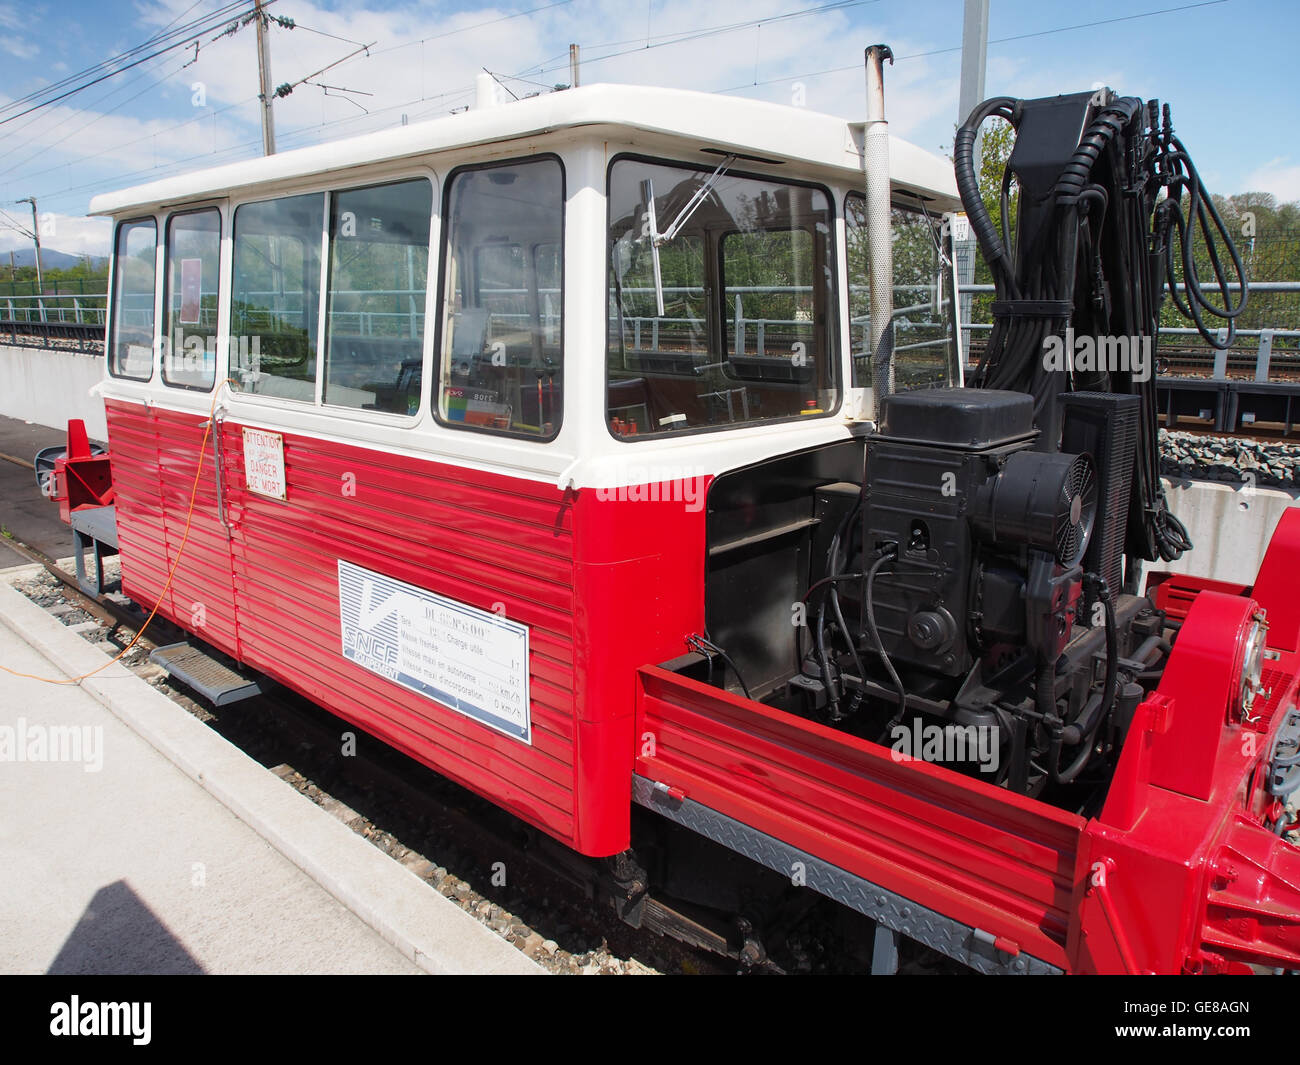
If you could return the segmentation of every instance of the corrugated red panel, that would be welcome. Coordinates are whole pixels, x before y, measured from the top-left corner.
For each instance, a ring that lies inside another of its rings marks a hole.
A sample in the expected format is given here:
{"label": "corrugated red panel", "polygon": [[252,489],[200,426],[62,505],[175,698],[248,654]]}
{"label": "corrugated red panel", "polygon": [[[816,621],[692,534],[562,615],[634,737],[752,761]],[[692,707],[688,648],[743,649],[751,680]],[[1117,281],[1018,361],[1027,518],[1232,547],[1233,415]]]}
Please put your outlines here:
{"label": "corrugated red panel", "polygon": [[[668,506],[598,502],[592,493],[563,492],[550,485],[295,434],[283,433],[286,500],[268,498],[246,490],[242,426],[227,419],[222,425],[221,470],[227,533],[217,514],[215,444],[209,440],[201,476],[195,481],[205,418],[112,401],[108,407],[127,591],[145,603],[156,602],[180,548],[193,495],[188,539],[161,611],[173,620],[379,738],[486,796],[587,854],[612,854],[628,846],[636,665],[681,653],[685,634],[702,625],[703,515]],[[532,745],[505,736],[347,660],[342,655],[337,567],[340,559],[529,626]]]}
{"label": "corrugated red panel", "polygon": [[637,731],[654,736],[653,755],[637,760],[637,773],[683,791],[689,798],[964,923],[1008,938],[1035,956],[1063,968],[1082,818],[921,761],[898,761],[883,747],[751,702],[655,667],[641,669]]}
{"label": "corrugated red panel", "polygon": [[[115,492],[123,587],[125,592],[140,603],[152,607],[158,603],[166,584],[167,572],[166,535],[159,484],[157,437],[154,414],[142,406],[110,400],[105,404]],[[168,617],[173,614],[169,597],[162,605]]]}

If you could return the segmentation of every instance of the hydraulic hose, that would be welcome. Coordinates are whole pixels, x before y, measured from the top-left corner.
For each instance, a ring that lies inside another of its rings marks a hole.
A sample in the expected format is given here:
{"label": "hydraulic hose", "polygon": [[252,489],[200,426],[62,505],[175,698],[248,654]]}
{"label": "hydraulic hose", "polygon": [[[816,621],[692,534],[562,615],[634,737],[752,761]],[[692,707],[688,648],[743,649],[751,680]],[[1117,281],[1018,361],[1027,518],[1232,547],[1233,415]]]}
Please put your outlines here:
{"label": "hydraulic hose", "polygon": [[886,563],[894,560],[897,556],[897,545],[891,544],[881,550],[878,556],[867,572],[865,595],[865,608],[867,625],[874,647],[894,686],[898,699],[897,711],[884,730],[884,737],[888,737],[895,726],[901,722],[906,712],[906,691],[883,645],[875,619],[874,604],[874,584],[877,573]]}
{"label": "hydraulic hose", "polygon": [[997,116],[1014,123],[1018,101],[1009,97],[998,97],[983,102],[974,109],[957,132],[954,142],[954,170],[959,193],[985,260],[996,275],[1001,272],[1010,283],[1014,285],[1014,268],[1006,248],[1000,237],[996,226],[984,205],[974,164],[974,147],[980,127],[987,119]]}
{"label": "hydraulic hose", "polygon": [[[997,290],[993,326],[971,383],[978,387],[1030,393],[1044,448],[1053,449],[1061,427],[1060,394],[1078,389],[1136,394],[1142,402],[1126,551],[1146,560],[1176,561],[1192,546],[1186,527],[1170,512],[1159,472],[1155,385],[1152,379],[1164,291],[1168,287],[1177,308],[1210,344],[1221,349],[1232,342],[1235,322],[1246,306],[1247,282],[1240,254],[1182,142],[1174,134],[1168,106],[1131,97],[1115,97],[1100,105],[1081,96],[1078,106],[1087,123],[1074,149],[1060,154],[1060,172],[1043,184],[1040,177],[1063,132],[1043,106],[1057,103],[995,97],[975,107],[954,137],[954,168],[959,194]],[[1132,364],[1082,369],[1045,358],[1048,341],[1063,339],[1068,326],[1079,336],[1146,338],[1151,366],[1145,373]],[[1009,121],[1017,136],[1016,171],[1008,163],[996,194],[1002,202],[1001,226],[990,217],[975,168],[974,145],[983,122],[995,117]],[[1012,231],[1011,178],[1026,176],[1039,191],[1020,203],[1020,224]],[[1221,296],[1216,304],[1205,292],[1210,280]],[[1198,273],[1197,254],[1208,264],[1208,279]],[[1211,318],[1227,323],[1221,338]],[[1036,138],[1020,151],[1022,134]],[[1230,294],[1233,281],[1241,286],[1239,297]],[[1176,288],[1181,276],[1186,295]]]}

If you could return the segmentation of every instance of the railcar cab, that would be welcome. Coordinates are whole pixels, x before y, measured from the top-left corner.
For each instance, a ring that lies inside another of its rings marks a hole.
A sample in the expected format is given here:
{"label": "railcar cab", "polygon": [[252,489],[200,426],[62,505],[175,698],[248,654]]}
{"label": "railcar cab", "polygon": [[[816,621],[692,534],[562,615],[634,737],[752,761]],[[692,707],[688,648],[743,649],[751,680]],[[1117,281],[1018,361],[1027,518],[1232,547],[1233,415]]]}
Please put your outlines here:
{"label": "railcar cab", "polygon": [[[200,410],[221,381],[220,407],[344,431],[363,442],[414,448],[534,477],[568,471],[571,484],[609,479],[609,464],[653,453],[648,441],[699,433],[792,422],[838,428],[865,409],[855,389],[868,382],[865,218],[854,126],[803,112],[801,143],[779,150],[769,105],[662,90],[596,86],[430,122],[419,151],[410,128],[222,168],[97,198],[92,208],[117,219],[106,393]],[[898,372],[903,385],[953,382],[961,374],[943,213],[956,205],[951,176],[940,160],[896,142]]]}
{"label": "railcar cab", "polygon": [[[723,97],[650,88],[590,86],[171,179],[94,199],[91,210],[116,220],[104,394],[114,457],[125,589],[227,653],[289,685],[590,855],[627,847],[636,669],[682,654],[689,633],[735,634],[735,659],[755,677],[808,581],[815,487],[860,476],[870,360],[861,127],[827,116]],[[959,382],[961,361],[945,214],[959,203],[946,161],[892,141],[899,386]],[[511,718],[496,704],[512,692],[453,698],[396,644],[366,657],[385,637],[378,626],[349,644],[349,579],[511,620],[528,633],[522,709]]]}

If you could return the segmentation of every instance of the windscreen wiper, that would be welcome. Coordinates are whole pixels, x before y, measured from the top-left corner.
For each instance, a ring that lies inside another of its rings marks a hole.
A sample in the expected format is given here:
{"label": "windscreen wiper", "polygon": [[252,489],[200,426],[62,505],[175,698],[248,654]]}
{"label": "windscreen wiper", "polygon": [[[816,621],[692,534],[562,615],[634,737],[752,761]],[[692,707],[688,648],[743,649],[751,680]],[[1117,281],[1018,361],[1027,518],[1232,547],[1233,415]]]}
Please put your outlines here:
{"label": "windscreen wiper", "polygon": [[665,316],[659,249],[661,245],[671,242],[689,220],[736,158],[735,154],[725,156],[720,164],[700,186],[667,229],[662,234],[658,232],[653,183],[652,179],[645,179],[642,183],[642,192],[647,210],[648,236],[650,240],[654,279],[655,283],[657,313],[660,318]]}

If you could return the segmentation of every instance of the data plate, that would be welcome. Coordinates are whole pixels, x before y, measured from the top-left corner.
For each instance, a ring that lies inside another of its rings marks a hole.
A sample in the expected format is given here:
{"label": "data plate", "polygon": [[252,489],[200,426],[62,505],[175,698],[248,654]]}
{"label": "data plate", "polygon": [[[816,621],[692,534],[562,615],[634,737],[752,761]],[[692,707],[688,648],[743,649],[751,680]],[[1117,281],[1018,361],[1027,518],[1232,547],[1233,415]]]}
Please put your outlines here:
{"label": "data plate", "polygon": [[529,633],[527,626],[341,560],[338,564],[339,599],[343,655],[347,659],[500,732],[531,745],[528,661]]}

